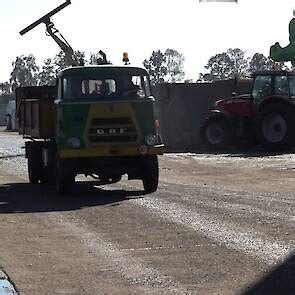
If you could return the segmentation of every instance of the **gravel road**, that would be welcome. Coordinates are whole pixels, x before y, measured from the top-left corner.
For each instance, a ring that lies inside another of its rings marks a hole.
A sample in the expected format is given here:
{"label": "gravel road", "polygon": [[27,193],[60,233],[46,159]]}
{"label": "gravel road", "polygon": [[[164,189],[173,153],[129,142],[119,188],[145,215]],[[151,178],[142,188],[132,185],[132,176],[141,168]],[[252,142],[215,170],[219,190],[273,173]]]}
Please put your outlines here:
{"label": "gravel road", "polygon": [[117,184],[98,187],[83,183],[76,184],[71,195],[60,197],[50,187],[28,183],[22,138],[14,133],[0,132],[0,250],[0,266],[9,275],[20,294],[243,294],[295,294],[295,225],[295,180],[295,155],[290,153],[273,155],[260,153],[222,154],[167,154],[160,157],[160,184],[157,193],[144,196],[141,182],[123,180]]}

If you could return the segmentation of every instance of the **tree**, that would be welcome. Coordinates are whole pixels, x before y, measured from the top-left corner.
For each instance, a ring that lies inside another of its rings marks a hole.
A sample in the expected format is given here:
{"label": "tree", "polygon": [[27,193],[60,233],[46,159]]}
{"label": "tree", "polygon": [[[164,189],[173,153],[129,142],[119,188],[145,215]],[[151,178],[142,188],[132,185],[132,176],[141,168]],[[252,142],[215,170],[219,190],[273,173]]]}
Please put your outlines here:
{"label": "tree", "polygon": [[211,57],[204,69],[210,70],[206,73],[200,73],[199,76],[198,82],[210,81],[228,79],[241,78],[245,78],[250,74],[256,71],[263,70],[285,70],[289,69],[287,65],[283,62],[275,62],[269,58],[260,53],[255,53],[252,58],[246,57],[245,52],[238,48],[233,49],[229,49],[225,52],[217,54]]}
{"label": "tree", "polygon": [[156,51],[153,51],[151,56],[148,60],[144,60],[143,64],[149,73],[151,78],[152,84],[156,84],[166,82],[170,82],[172,83],[180,81],[184,79],[185,74],[183,70],[184,60],[184,56],[176,50],[168,48],[163,54],[160,50]]}
{"label": "tree", "polygon": [[62,51],[60,51],[53,59],[54,68],[56,76],[57,76],[58,73],[62,70],[67,67],[65,57],[65,53]]}
{"label": "tree", "polygon": [[248,58],[245,57],[245,52],[238,48],[229,49],[225,52],[217,54],[211,57],[205,67],[210,72],[206,73],[201,73],[199,80],[201,79],[204,81],[210,81],[227,79],[240,78],[247,76],[248,72]]}
{"label": "tree", "polygon": [[271,60],[263,55],[264,54],[259,53],[255,53],[252,58],[249,65],[249,70],[252,74],[255,71],[266,70],[271,69],[271,68],[273,64]]}
{"label": "tree", "polygon": [[98,63],[98,61],[101,57],[99,53],[90,53],[89,64],[92,65],[97,65]]}
{"label": "tree", "polygon": [[227,79],[229,78],[233,67],[233,62],[230,58],[226,53],[220,53],[222,54],[217,54],[209,59],[208,64],[204,67],[210,72],[206,74],[203,74],[203,76],[206,81]]}
{"label": "tree", "polygon": [[231,72],[230,74],[231,78],[242,78],[248,75],[249,63],[249,58],[247,57],[245,57],[245,52],[242,50],[238,48],[231,49],[230,47],[226,52],[232,62],[232,67]]}
{"label": "tree", "polygon": [[44,60],[44,63],[38,75],[38,85],[42,86],[43,85],[54,85],[55,83],[56,75],[55,66],[51,58],[47,58],[49,59]]}
{"label": "tree", "polygon": [[9,94],[11,91],[11,86],[9,82],[3,82],[5,83],[0,83],[0,88],[3,94]]}
{"label": "tree", "polygon": [[252,58],[249,65],[249,71],[252,73],[256,71],[267,70],[277,69],[278,70],[284,70],[289,69],[287,65],[283,62],[275,62],[271,59],[269,57],[265,57],[263,54],[259,53],[255,53]]}
{"label": "tree", "polygon": [[[102,55],[98,52],[96,53],[90,53],[90,57],[89,62],[90,65],[96,65],[105,64],[105,60],[104,60]],[[112,63],[109,61],[107,61],[108,64]]]}
{"label": "tree", "polygon": [[184,62],[185,59],[183,55],[177,51],[173,49],[166,49],[165,53],[164,54],[166,58],[165,62],[166,68],[167,69],[166,74],[165,81],[174,83],[180,81],[184,79],[185,74],[183,70]]}
{"label": "tree", "polygon": [[[62,51],[61,51],[54,57],[53,62],[54,66],[56,75],[62,70],[69,66],[66,64],[65,53]],[[74,54],[77,59],[80,62],[78,63],[84,64],[85,62],[85,54],[84,52],[76,51],[75,50]]]}
{"label": "tree", "polygon": [[167,68],[165,64],[166,60],[166,58],[164,54],[159,50],[157,51],[153,51],[151,56],[148,61],[146,58],[143,62],[144,67],[146,68],[149,73],[151,80],[152,84],[156,85],[157,84],[162,83],[165,81],[165,77],[167,73]]}
{"label": "tree", "polygon": [[27,56],[23,55],[16,57],[16,60],[12,63],[13,69],[11,73],[10,83],[12,87],[13,92],[14,91],[16,87],[23,86],[36,86],[37,84],[37,79],[39,67],[36,64],[35,57],[31,54]]}
{"label": "tree", "polygon": [[74,52],[74,54],[79,63],[79,65],[84,65],[86,63],[85,56],[85,52],[82,52],[78,50]]}

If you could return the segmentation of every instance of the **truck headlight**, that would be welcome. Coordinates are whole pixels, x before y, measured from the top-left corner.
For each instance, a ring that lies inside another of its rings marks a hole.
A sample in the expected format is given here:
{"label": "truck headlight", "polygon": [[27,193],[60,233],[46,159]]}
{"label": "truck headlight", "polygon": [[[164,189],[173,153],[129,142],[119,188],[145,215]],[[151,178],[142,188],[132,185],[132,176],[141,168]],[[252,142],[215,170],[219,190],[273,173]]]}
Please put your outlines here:
{"label": "truck headlight", "polygon": [[158,143],[158,136],[154,134],[150,134],[146,136],[145,139],[146,143],[151,146],[159,144]]}
{"label": "truck headlight", "polygon": [[67,145],[72,148],[80,148],[81,144],[81,142],[79,138],[73,137],[71,139],[70,137],[67,141]]}

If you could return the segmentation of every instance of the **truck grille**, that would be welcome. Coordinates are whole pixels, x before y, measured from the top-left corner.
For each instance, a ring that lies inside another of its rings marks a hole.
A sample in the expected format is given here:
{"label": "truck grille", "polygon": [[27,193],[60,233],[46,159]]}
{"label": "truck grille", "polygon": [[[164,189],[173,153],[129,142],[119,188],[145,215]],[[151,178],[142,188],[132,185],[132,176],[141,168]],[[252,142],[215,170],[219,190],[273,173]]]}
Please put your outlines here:
{"label": "truck grille", "polygon": [[131,143],[137,141],[138,137],[135,126],[132,119],[127,117],[118,117],[114,118],[92,118],[90,126],[88,130],[88,140],[92,143],[96,144],[103,143]]}

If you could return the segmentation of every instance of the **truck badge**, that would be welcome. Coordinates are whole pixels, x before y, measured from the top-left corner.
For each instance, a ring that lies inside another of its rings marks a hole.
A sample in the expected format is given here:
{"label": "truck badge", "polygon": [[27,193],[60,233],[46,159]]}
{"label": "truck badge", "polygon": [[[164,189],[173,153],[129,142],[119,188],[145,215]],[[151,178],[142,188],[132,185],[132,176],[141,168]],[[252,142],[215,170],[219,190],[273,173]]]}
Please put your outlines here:
{"label": "truck badge", "polygon": [[126,128],[111,128],[105,129],[99,128],[101,129],[97,129],[96,133],[99,135],[114,134],[123,134],[127,132],[129,130]]}

